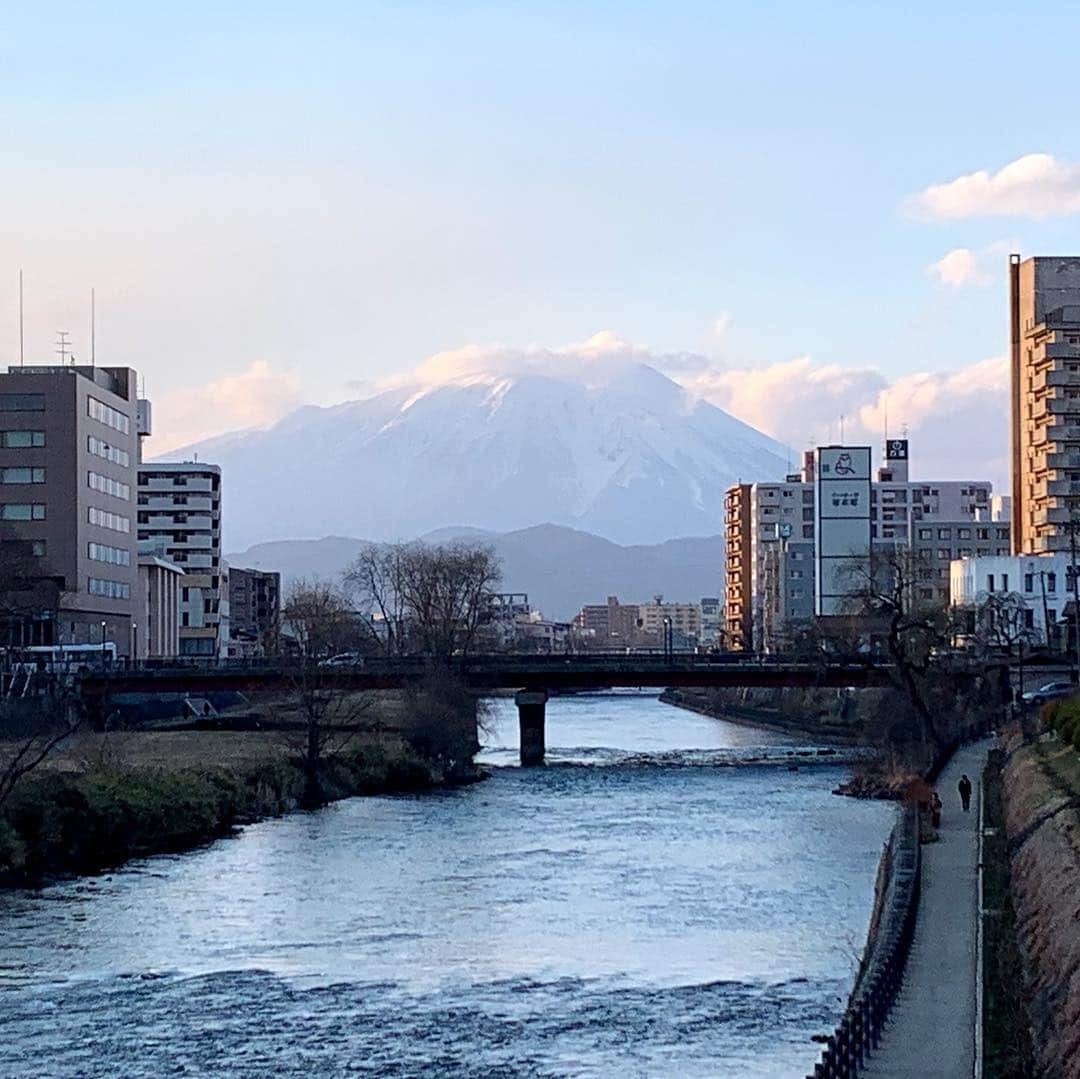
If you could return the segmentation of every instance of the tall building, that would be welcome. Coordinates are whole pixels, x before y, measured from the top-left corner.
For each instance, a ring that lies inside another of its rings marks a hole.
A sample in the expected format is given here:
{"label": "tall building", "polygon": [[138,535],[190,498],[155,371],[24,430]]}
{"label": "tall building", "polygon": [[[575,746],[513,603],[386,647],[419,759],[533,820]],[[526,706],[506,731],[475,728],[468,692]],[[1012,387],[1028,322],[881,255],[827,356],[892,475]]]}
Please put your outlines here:
{"label": "tall building", "polygon": [[155,550],[185,571],[181,586],[179,646],[181,656],[226,656],[229,628],[228,568],[221,555],[221,473],[218,465],[195,462],[154,463],[142,465],[138,472],[138,539],[143,550]]}
{"label": "tall building", "polygon": [[11,367],[0,378],[0,553],[5,581],[0,644],[113,644],[119,657],[132,654],[132,623],[137,586],[137,542],[133,517],[140,452],[140,436],[149,434],[149,403],[138,399],[136,372],[127,368],[64,365]]}
{"label": "tall building", "polygon": [[[883,463],[872,480],[868,476],[869,452],[865,447],[824,447],[804,453],[802,469],[781,482],[742,484],[729,488],[726,499],[725,647],[769,651],[783,647],[785,631],[792,623],[807,622],[818,613],[839,614],[845,609],[845,592],[858,590],[858,571],[852,572],[852,558],[871,548],[902,546],[911,550],[918,561],[917,598],[923,603],[948,604],[951,561],[956,558],[1008,554],[1009,532],[1008,522],[992,519],[994,505],[989,481],[922,481],[909,478],[909,445],[907,439],[891,439],[886,443]],[[828,535],[823,549],[817,544],[823,518]],[[824,572],[828,587],[819,603],[819,580]],[[819,515],[819,486],[827,505],[824,513]],[[839,479],[835,467],[847,453]]]}
{"label": "tall building", "polygon": [[1018,555],[1070,550],[1070,527],[1080,524],[1080,257],[1037,257],[1024,260],[1014,253],[1010,259],[1012,541],[1012,551]]}
{"label": "tall building", "polygon": [[280,585],[280,573],[260,570],[228,567],[229,628],[228,655],[233,656],[265,654],[275,648],[280,621],[281,590]]}

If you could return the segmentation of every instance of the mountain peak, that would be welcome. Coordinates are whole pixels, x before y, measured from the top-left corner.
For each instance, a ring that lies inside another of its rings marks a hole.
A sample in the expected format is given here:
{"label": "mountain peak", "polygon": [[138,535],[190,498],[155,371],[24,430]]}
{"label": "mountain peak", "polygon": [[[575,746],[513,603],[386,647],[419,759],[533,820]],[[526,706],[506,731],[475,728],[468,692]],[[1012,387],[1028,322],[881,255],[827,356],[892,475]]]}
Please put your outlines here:
{"label": "mountain peak", "polygon": [[505,531],[551,522],[599,534],[620,543],[650,543],[684,535],[708,535],[721,531],[724,489],[740,477],[779,478],[785,470],[783,446],[686,390],[640,359],[639,350],[604,332],[574,349],[506,353],[468,348],[434,356],[417,370],[416,377],[368,398],[328,408],[304,407],[265,430],[235,433],[178,451],[175,456],[195,453],[222,464],[226,528],[230,544],[238,547],[263,540],[353,533],[386,540],[412,538],[457,521],[479,529]]}

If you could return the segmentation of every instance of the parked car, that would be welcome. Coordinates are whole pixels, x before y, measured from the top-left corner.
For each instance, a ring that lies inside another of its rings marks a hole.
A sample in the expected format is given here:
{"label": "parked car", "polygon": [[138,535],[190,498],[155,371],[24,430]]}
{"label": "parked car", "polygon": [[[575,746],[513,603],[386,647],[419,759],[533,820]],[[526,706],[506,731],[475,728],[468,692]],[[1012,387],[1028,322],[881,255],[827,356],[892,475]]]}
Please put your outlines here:
{"label": "parked car", "polygon": [[1028,691],[1021,695],[1022,704],[1038,706],[1049,700],[1067,697],[1078,691],[1078,687],[1068,681],[1057,681],[1047,683],[1034,690]]}
{"label": "parked car", "polygon": [[345,652],[320,661],[319,666],[324,667],[350,667],[363,668],[363,658],[360,654],[353,652]]}

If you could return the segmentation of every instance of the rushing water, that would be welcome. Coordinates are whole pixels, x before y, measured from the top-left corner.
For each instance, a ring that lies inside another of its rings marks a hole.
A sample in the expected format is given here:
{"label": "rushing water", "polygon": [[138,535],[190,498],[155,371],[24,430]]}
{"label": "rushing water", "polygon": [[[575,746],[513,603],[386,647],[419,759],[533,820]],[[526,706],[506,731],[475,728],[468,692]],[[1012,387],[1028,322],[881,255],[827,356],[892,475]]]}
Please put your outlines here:
{"label": "rushing water", "polygon": [[362,798],[248,827],[239,836],[187,854],[146,859],[104,876],[0,896],[0,1074],[35,1076],[610,1076],[799,1076],[810,1070],[818,1049],[809,1038],[832,1028],[846,994],[868,917],[875,864],[892,816],[887,806],[832,797],[839,767],[789,768],[791,741],[669,708],[649,696],[561,698],[548,704],[549,767],[518,770],[513,704],[495,701],[496,726],[485,758],[495,766],[491,780],[460,790],[415,796]]}

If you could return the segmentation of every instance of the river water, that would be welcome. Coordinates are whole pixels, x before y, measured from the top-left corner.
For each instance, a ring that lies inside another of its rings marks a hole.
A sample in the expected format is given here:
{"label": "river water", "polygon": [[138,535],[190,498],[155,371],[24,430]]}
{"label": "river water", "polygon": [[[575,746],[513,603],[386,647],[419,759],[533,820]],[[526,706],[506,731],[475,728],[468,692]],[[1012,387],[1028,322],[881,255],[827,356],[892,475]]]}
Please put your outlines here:
{"label": "river water", "polygon": [[789,770],[798,747],[788,739],[676,710],[644,695],[559,698],[548,705],[549,767],[533,771],[516,768],[516,714],[511,701],[494,701],[494,726],[485,755],[494,777],[465,789],[414,796],[361,798],[259,824],[198,851],[137,861],[108,875],[0,896],[0,1076],[673,1076],[802,1076],[812,1069],[818,1048],[809,1038],[832,1028],[846,996],[868,919],[876,861],[892,819],[888,806],[832,796],[842,768],[818,765]]}

